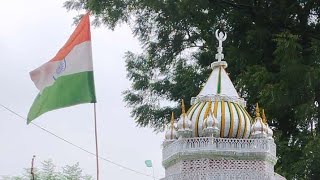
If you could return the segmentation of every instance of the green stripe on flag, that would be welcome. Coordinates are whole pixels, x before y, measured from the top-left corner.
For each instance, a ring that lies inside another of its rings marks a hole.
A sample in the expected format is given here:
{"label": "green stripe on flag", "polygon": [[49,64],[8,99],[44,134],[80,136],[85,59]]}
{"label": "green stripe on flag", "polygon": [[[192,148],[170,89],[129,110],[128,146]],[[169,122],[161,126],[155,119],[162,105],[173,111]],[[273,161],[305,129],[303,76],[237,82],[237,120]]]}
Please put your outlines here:
{"label": "green stripe on flag", "polygon": [[49,111],[82,103],[95,103],[96,101],[94,84],[93,71],[87,72],[82,72],[64,76],[59,77],[54,84],[50,86],[45,88],[41,94],[38,94],[32,105],[28,114],[28,119],[27,123],[29,124],[30,122],[44,113]]}

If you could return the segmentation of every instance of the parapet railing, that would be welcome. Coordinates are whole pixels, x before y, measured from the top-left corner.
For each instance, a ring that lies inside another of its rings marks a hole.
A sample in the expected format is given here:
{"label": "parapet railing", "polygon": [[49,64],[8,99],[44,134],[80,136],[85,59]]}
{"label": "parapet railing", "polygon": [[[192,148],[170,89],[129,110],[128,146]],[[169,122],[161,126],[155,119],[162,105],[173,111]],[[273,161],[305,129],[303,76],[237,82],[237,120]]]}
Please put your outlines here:
{"label": "parapet railing", "polygon": [[196,138],[182,138],[177,140],[171,141],[165,141],[163,145],[163,161],[169,158],[173,155],[177,153],[184,152],[192,152],[199,151],[199,152],[208,150],[209,151],[240,152],[244,152],[269,153],[275,157],[276,157],[276,146],[272,139],[262,138],[264,139],[245,139],[225,138],[203,137]]}

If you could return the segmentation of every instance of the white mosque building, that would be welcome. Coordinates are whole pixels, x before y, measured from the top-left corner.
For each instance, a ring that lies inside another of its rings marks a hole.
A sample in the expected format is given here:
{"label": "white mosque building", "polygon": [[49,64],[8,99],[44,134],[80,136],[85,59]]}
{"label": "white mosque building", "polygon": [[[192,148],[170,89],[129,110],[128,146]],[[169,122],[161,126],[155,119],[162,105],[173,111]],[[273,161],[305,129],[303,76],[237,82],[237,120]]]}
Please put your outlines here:
{"label": "white mosque building", "polygon": [[285,180],[285,178],[274,172],[274,166],[277,162],[276,151],[276,146],[274,142],[272,129],[268,126],[264,110],[261,113],[257,103],[255,117],[253,120],[246,110],[246,101],[239,96],[226,71],[227,64],[224,60],[222,43],[226,38],[226,34],[217,31],[216,36],[219,42],[218,52],[215,57],[218,61],[211,63],[212,72],[200,93],[191,99],[191,106],[186,113],[183,100],[182,101],[182,114],[176,121],[172,115],[171,123],[168,127],[163,144],[163,165],[165,169],[165,177],[161,180],[265,180]]}

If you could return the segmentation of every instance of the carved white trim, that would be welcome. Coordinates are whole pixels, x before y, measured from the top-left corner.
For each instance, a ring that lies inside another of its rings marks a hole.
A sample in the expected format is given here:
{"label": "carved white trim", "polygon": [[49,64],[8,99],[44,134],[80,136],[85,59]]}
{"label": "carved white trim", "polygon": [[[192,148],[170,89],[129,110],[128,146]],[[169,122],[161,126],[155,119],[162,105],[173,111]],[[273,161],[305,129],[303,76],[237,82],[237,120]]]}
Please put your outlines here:
{"label": "carved white trim", "polygon": [[250,172],[252,173],[245,173],[242,171],[237,171],[234,170],[230,171],[210,172],[204,174],[200,173],[192,173],[180,174],[176,174],[166,177],[160,180],[286,180],[278,177],[280,176],[265,174],[267,173]]}
{"label": "carved white trim", "polygon": [[218,160],[216,159],[202,158],[202,159],[178,161],[173,165],[167,168],[166,167],[165,176],[162,180],[233,180],[237,179],[246,180],[286,180],[285,178],[274,172],[273,165],[265,161],[257,160],[245,160],[223,159]]}
{"label": "carved white trim", "polygon": [[216,101],[224,101],[233,102],[242,105],[244,107],[246,107],[246,101],[242,98],[236,97],[232,97],[224,95],[217,95],[211,94],[213,95],[208,94],[210,95],[202,96],[192,97],[191,100],[191,105],[201,102]]}
{"label": "carved white trim", "polygon": [[276,173],[275,172],[274,178],[275,176],[275,180],[286,180],[286,178]]}
{"label": "carved white trim", "polygon": [[228,66],[227,62],[225,61],[216,61],[212,63],[211,64],[211,68],[214,69],[216,67],[222,66],[223,67],[226,69]]}
{"label": "carved white trim", "polygon": [[276,152],[276,145],[272,139],[245,139],[225,138],[203,137],[197,138],[182,138],[175,141],[169,144],[165,143],[163,145],[163,164],[165,168],[171,165],[180,160],[187,159],[197,159],[206,157],[217,158],[215,159],[227,158],[247,160],[264,160],[269,162],[274,165],[277,161]]}

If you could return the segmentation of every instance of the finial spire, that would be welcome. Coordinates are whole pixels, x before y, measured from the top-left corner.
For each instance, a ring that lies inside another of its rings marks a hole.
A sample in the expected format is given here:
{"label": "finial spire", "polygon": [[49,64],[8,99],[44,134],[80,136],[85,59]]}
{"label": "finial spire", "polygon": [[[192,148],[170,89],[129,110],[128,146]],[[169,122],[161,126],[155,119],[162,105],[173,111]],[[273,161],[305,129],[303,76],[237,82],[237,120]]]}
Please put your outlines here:
{"label": "finial spire", "polygon": [[255,113],[256,117],[260,117],[260,111],[258,103],[256,103],[256,109],[255,107],[256,113],[255,111],[256,115]]}
{"label": "finial spire", "polygon": [[174,125],[174,112],[172,112],[171,119],[171,129]]}
{"label": "finial spire", "polygon": [[181,101],[182,115],[185,116],[185,108],[184,99],[181,100]]}
{"label": "finial spire", "polygon": [[215,35],[218,41],[219,41],[219,45],[217,49],[218,53],[215,55],[215,59],[219,60],[217,61],[219,62],[224,59],[224,54],[221,52],[223,51],[222,42],[226,40],[227,36],[227,34],[222,32],[221,31],[220,33],[218,28],[215,33]]}
{"label": "finial spire", "polygon": [[263,123],[267,124],[267,121],[264,109],[262,109],[262,119]]}

